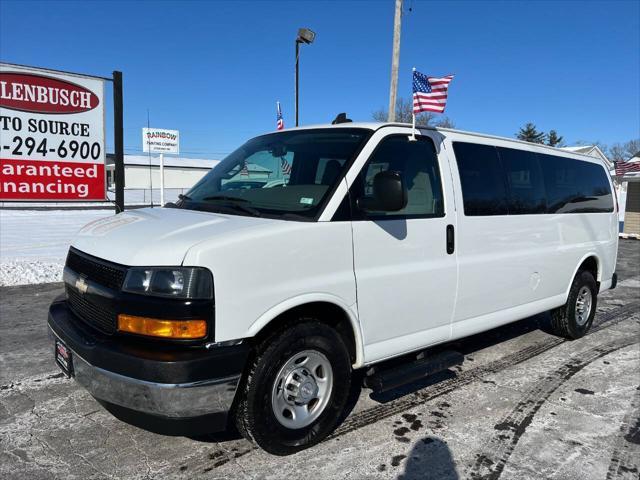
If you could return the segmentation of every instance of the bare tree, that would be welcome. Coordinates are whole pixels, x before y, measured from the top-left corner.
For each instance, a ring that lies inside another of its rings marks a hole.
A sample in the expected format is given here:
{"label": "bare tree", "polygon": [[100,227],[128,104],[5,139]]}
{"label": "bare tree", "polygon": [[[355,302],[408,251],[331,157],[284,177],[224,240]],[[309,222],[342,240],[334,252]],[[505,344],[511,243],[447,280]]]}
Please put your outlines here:
{"label": "bare tree", "polygon": [[454,122],[447,116],[443,116],[442,118],[435,123],[435,126],[443,128],[447,128],[452,129],[456,128]]}
{"label": "bare tree", "polygon": [[640,151],[640,139],[636,139],[623,143],[625,144],[617,143],[612,145],[609,149],[609,156],[613,161],[618,162],[623,161],[627,161]]}
{"label": "bare tree", "polygon": [[[402,98],[398,98],[396,102],[396,114],[395,121],[401,123],[412,123],[413,101]],[[434,124],[435,114],[428,112],[424,112],[417,115],[416,120],[416,125],[429,126]],[[372,113],[372,118],[377,121],[386,122],[388,117],[388,112],[383,108]]]}

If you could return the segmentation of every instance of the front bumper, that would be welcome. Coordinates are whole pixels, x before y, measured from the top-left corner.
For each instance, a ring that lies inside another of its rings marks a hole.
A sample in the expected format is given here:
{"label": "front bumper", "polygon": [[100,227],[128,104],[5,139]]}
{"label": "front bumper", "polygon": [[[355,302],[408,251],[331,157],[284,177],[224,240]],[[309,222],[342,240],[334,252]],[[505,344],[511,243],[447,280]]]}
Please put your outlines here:
{"label": "front bumper", "polygon": [[50,307],[48,321],[50,333],[63,342],[72,351],[73,377],[95,398],[124,408],[167,419],[182,419],[214,415],[220,420],[225,420],[234,398],[248,354],[248,346],[242,344],[229,347],[221,347],[208,350],[202,347],[167,346],[151,343],[147,344],[121,337],[103,336],[82,324],[69,309],[64,298],[58,298]]}

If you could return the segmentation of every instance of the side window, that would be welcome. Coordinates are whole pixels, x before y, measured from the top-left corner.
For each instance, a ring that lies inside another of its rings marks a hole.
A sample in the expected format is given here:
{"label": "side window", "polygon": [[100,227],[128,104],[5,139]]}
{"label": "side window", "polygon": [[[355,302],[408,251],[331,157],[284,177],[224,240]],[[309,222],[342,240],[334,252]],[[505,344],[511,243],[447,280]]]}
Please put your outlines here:
{"label": "side window", "polygon": [[508,208],[509,214],[538,214],[546,212],[546,197],[544,183],[537,156],[535,153],[529,151],[498,147],[498,152],[505,173],[508,186]]}
{"label": "side window", "polygon": [[611,189],[603,167],[597,164],[551,155],[539,154],[540,162],[543,171],[548,200],[548,213],[580,213],[613,212],[613,199]]}
{"label": "side window", "polygon": [[503,215],[508,214],[507,194],[502,167],[496,148],[492,146],[460,142],[454,142],[453,145],[460,176],[465,215],[470,216]]}
{"label": "side window", "polygon": [[373,180],[376,174],[383,171],[392,171],[399,172],[402,176],[408,192],[408,203],[404,209],[396,212],[377,212],[369,213],[367,217],[396,217],[400,216],[417,217],[435,217],[444,216],[444,207],[441,180],[437,156],[433,143],[429,138],[419,137],[417,141],[410,141],[408,135],[395,135],[383,139],[370,158],[352,187],[352,195],[353,199],[373,195]]}

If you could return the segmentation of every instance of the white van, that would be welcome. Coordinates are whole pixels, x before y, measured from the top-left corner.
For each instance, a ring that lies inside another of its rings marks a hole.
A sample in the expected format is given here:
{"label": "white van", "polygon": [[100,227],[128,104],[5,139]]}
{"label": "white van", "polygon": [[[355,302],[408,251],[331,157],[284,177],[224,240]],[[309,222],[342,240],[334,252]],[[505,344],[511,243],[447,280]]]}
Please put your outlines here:
{"label": "white van", "polygon": [[[55,341],[55,358],[61,368],[104,404],[168,420],[193,420],[213,431],[234,423],[243,435],[273,454],[288,454],[322,441],[340,422],[355,371],[369,366],[367,384],[383,390],[460,361],[454,352],[424,349],[550,310],[556,333],[574,339],[583,336],[592,325],[598,292],[615,287],[618,223],[610,176],[598,160],[541,145],[446,129],[420,128],[412,139],[412,127],[402,124],[346,123],[288,130],[252,138],[213,169],[177,202],[161,208],[134,210],[91,223],[80,231],[70,250],[64,272],[65,294],[51,305],[48,322]],[[276,188],[264,188],[264,178],[253,187],[247,163],[261,166],[282,183]],[[400,357],[408,363],[382,361]]]}

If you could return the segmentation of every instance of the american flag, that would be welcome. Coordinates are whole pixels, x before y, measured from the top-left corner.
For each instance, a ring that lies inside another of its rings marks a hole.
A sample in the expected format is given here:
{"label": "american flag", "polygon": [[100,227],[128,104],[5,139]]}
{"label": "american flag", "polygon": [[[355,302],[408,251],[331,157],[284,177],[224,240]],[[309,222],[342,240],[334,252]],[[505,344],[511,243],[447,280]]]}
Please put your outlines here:
{"label": "american flag", "polygon": [[283,156],[281,159],[281,170],[283,175],[290,175],[291,173],[291,165]]}
{"label": "american flag", "polygon": [[414,70],[413,73],[413,110],[414,114],[425,111],[443,113],[445,109],[447,98],[447,92],[449,84],[453,80],[453,75],[441,77],[430,77]]}
{"label": "american flag", "polygon": [[621,176],[625,175],[629,173],[640,173],[640,161],[628,161],[626,162],[615,162],[615,173],[617,176]]}
{"label": "american flag", "polygon": [[248,167],[246,161],[244,161],[243,164],[242,169],[241,167],[240,175],[246,176],[250,176],[249,175]]}
{"label": "american flag", "polygon": [[284,123],[281,110],[280,103],[281,102],[277,102],[277,130],[283,130],[284,128]]}

